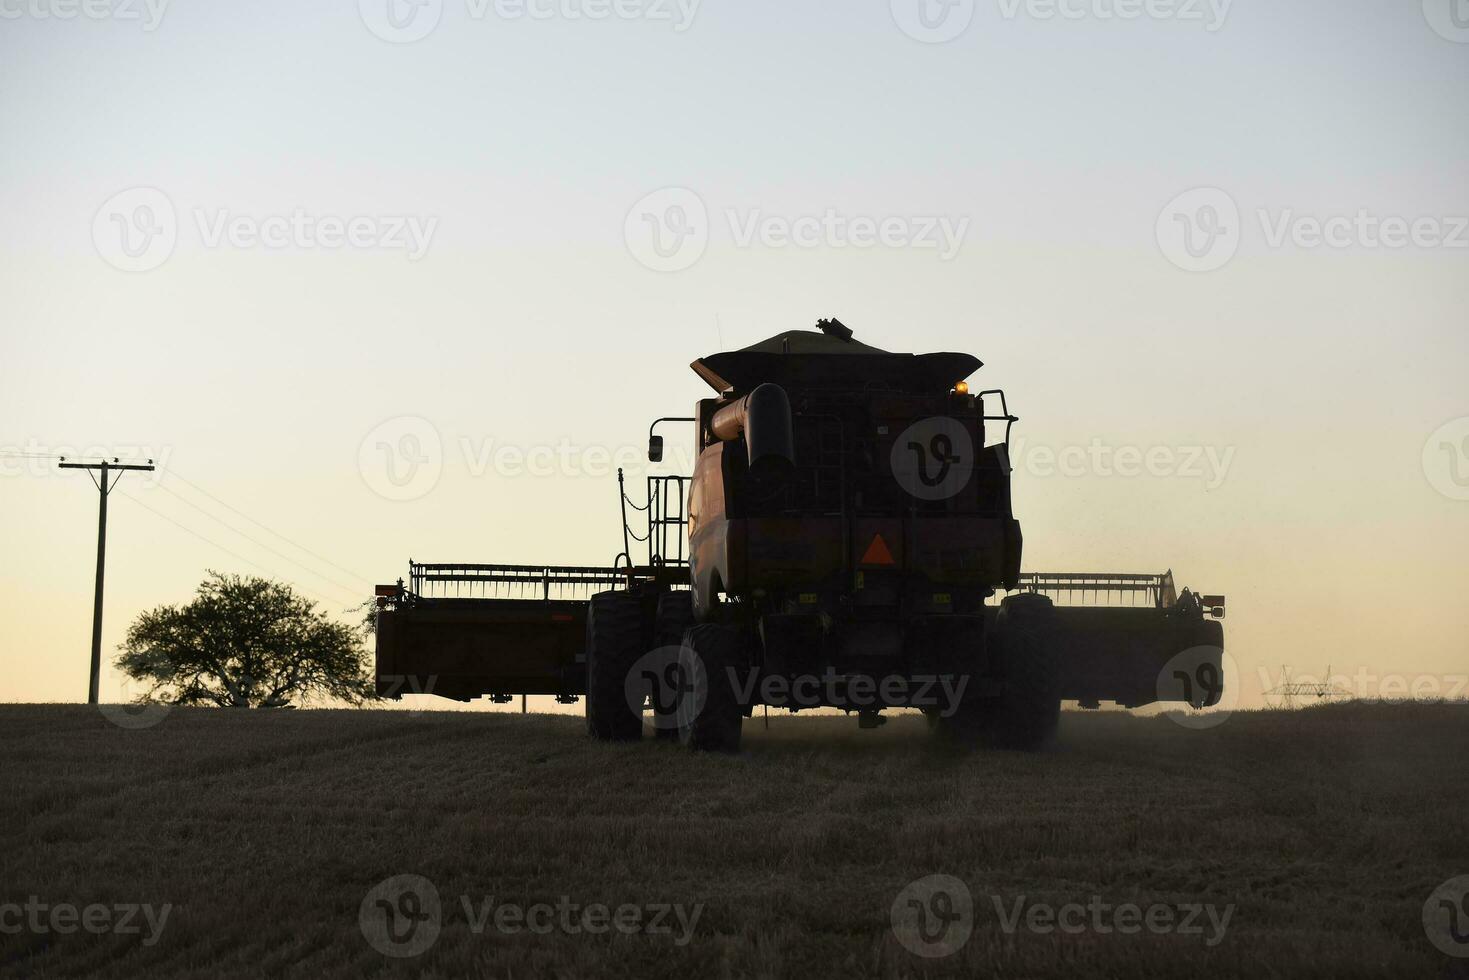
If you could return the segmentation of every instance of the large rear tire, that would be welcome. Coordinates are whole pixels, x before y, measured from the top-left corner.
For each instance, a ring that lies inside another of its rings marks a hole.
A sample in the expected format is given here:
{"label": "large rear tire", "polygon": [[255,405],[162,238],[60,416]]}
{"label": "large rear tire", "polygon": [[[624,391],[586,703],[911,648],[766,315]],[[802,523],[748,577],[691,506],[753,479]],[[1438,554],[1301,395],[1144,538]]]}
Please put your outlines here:
{"label": "large rear tire", "polygon": [[1005,598],[996,621],[997,657],[1002,693],[985,721],[986,742],[995,748],[1034,752],[1054,740],[1059,725],[1061,694],[1061,661],[1052,637],[1055,626],[1055,611],[1051,600],[1038,594],[1021,594]]}
{"label": "large rear tire", "polygon": [[681,644],[685,634],[695,623],[692,601],[692,593],[688,590],[673,590],[664,593],[658,597],[655,619],[655,646],[677,646]]}
{"label": "large rear tire", "polygon": [[627,702],[626,681],[633,666],[643,652],[641,603],[638,597],[626,591],[600,593],[592,597],[588,607],[585,657],[587,672],[586,718],[589,735],[599,740],[622,742],[637,741],[642,735],[642,716]]}
{"label": "large rear tire", "polygon": [[736,696],[732,674],[743,663],[741,637],[736,630],[717,624],[700,624],[692,627],[685,633],[681,661],[685,676],[678,702],[678,730],[680,741],[694,751],[735,753],[740,747],[743,712]]}

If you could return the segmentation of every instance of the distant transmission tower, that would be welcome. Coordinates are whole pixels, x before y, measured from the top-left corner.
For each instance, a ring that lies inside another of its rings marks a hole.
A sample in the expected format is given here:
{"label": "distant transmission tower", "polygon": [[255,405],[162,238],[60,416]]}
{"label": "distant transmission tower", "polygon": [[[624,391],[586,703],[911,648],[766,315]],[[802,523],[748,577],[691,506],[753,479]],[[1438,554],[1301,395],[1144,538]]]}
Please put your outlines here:
{"label": "distant transmission tower", "polygon": [[1317,682],[1297,682],[1290,679],[1290,666],[1282,666],[1281,682],[1275,687],[1263,693],[1268,706],[1292,709],[1298,707],[1298,699],[1322,701],[1333,700],[1349,700],[1352,696],[1350,692],[1336,684],[1330,683],[1331,667],[1326,672],[1327,681]]}

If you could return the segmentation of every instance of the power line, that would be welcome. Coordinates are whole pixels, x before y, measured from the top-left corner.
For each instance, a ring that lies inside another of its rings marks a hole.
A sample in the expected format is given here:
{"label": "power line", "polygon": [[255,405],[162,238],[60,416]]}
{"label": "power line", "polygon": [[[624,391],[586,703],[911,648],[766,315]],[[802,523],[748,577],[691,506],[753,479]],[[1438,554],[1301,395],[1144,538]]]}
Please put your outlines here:
{"label": "power line", "polygon": [[76,454],[48,453],[33,452],[18,450],[0,450],[0,456],[19,458],[25,458],[55,460],[73,460],[94,459],[98,465],[104,460],[110,464],[129,463],[154,463],[151,458],[132,456],[123,457],[92,454],[81,456]]}
{"label": "power line", "polygon": [[[272,576],[277,573],[194,530],[125,492],[118,491],[123,496],[154,515],[230,556]],[[341,601],[331,599],[314,590],[292,582],[292,586],[312,596],[329,605],[333,605]]]}
{"label": "power line", "polygon": [[206,497],[306,554],[368,585],[373,585],[373,580],[344,567],[294,541],[231,505],[180,474],[172,466],[163,470],[163,475],[176,478]]}
{"label": "power line", "polygon": [[[343,566],[297,542],[230,504],[171,468],[165,468],[159,475],[174,477],[212,501],[310,557],[347,575],[365,585],[371,586],[374,580]],[[345,584],[247,534],[161,482],[156,485],[241,537],[344,591],[356,595],[359,590],[357,586]],[[43,460],[68,460],[68,456],[63,454],[30,452],[21,450],[0,450],[0,457],[21,458]],[[114,466],[140,458],[130,457],[108,457],[109,466]],[[147,464],[151,465],[154,461],[148,458]]]}
{"label": "power line", "polygon": [[[96,705],[99,700],[99,683],[101,652],[101,640],[108,497],[126,471],[154,471],[151,461],[147,464],[119,464],[105,460],[96,464],[63,462],[58,463],[61,469],[84,469],[99,490],[99,515],[94,600],[94,615],[90,661],[88,704]],[[116,478],[112,477],[112,470],[117,470]]]}
{"label": "power line", "polygon": [[347,585],[330,576],[313,569],[287,554],[245,533],[162,483],[158,483],[157,486],[201,513],[255,545],[303,569],[309,573],[341,589],[349,594],[358,594],[359,590],[355,586]]}

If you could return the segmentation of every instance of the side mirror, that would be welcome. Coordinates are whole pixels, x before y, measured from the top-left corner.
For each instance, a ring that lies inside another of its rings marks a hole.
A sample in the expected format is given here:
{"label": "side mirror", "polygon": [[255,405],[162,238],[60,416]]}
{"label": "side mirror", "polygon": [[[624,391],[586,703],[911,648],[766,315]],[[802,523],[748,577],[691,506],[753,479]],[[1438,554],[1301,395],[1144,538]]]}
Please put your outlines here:
{"label": "side mirror", "polygon": [[657,463],[663,461],[664,449],[664,441],[662,436],[656,435],[652,435],[649,440],[648,459],[650,462]]}

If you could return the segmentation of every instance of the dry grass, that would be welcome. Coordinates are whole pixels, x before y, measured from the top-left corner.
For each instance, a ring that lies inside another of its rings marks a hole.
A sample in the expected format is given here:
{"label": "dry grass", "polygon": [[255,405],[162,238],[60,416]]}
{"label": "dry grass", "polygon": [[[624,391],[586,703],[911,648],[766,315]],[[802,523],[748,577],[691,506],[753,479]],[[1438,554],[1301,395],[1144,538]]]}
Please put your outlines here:
{"label": "dry grass", "polygon": [[[1469,872],[1469,707],[1349,705],[1290,713],[1239,713],[1216,730],[1186,731],[1161,718],[1067,714],[1059,747],[1043,755],[945,755],[912,717],[866,733],[844,718],[748,721],[741,758],[693,757],[669,745],[607,746],[587,741],[576,718],[452,713],[176,711],[151,730],[123,731],[86,707],[1,707],[0,821],[4,859],[0,901],[174,905],[156,945],[119,935],[0,934],[0,973],[57,976],[100,973],[161,978],[226,974],[633,977],[755,975],[1240,976],[1465,976],[1467,960],[1450,960],[1428,944],[1419,915],[1427,895],[1446,878]],[[506,902],[704,903],[693,942],[680,947],[668,937],[473,933],[457,896]],[[990,900],[1235,904],[1227,936],[1211,949],[1200,936],[1004,933]],[[358,908],[373,884],[396,873],[422,873],[435,883],[446,908],[439,941],[419,960],[388,960],[370,948],[359,929]],[[949,959],[919,960],[897,942],[889,911],[904,884],[934,872],[965,880],[975,898],[975,935]]]}

